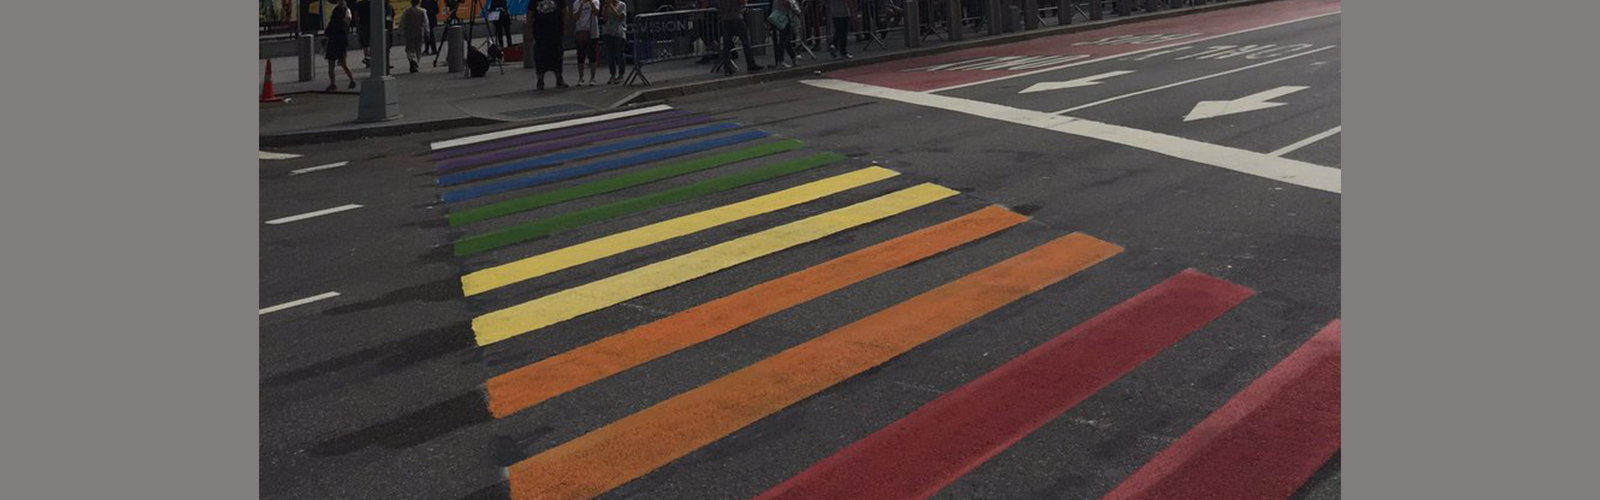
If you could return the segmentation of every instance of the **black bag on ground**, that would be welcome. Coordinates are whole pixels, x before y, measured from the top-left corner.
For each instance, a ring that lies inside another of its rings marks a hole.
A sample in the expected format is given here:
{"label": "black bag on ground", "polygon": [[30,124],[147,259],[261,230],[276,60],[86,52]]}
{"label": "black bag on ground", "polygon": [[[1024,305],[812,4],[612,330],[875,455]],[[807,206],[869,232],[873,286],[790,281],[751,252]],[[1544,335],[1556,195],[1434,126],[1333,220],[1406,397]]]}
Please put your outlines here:
{"label": "black bag on ground", "polygon": [[486,75],[490,67],[490,62],[489,57],[475,47],[469,47],[466,59],[466,64],[468,68],[470,77],[482,77]]}

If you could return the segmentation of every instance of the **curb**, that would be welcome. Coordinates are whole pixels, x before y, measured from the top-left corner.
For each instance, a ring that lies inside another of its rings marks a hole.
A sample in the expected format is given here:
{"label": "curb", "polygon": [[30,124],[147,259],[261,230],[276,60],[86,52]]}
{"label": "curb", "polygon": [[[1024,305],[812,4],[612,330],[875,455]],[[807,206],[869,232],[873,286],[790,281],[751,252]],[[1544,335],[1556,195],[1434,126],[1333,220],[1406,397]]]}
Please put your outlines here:
{"label": "curb", "polygon": [[429,131],[504,123],[503,121],[474,116],[466,116],[439,120],[360,128],[322,130],[258,136],[258,146],[279,148],[375,137],[397,136]]}
{"label": "curb", "polygon": [[812,75],[816,72],[824,72],[961,50],[1013,43],[1039,38],[1099,29],[1133,23],[1271,2],[1276,0],[1236,0],[1122,17],[992,36],[874,56],[819,63],[788,69],[769,69],[756,74],[747,74],[702,82],[687,83],[668,87],[642,90],[621,101],[617,105],[651,102],[740,86]]}

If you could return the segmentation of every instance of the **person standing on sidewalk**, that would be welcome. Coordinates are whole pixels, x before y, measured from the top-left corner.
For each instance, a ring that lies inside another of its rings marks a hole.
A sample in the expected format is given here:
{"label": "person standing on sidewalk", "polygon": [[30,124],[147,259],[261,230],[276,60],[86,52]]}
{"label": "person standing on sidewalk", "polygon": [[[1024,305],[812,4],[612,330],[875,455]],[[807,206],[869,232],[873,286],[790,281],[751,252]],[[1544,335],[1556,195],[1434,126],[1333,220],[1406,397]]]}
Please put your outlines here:
{"label": "person standing on sidewalk", "polygon": [[419,71],[419,62],[424,45],[425,35],[427,27],[427,13],[420,6],[421,0],[411,0],[411,7],[402,14],[400,30],[405,44],[405,52],[408,60],[410,73],[415,73]]}
{"label": "person standing on sidewalk", "polygon": [[774,47],[774,64],[786,68],[792,68],[793,64],[785,62],[785,55],[796,63],[800,61],[793,47],[793,40],[800,18],[801,10],[795,0],[772,0],[773,14],[769,15],[769,21],[772,25],[777,35]]}
{"label": "person standing on sidewalk", "polygon": [[[375,14],[371,0],[361,0],[356,3],[356,12],[358,16],[358,22],[356,26],[359,40],[363,47],[365,56],[363,60],[364,65],[370,67],[372,42],[371,23],[371,16]],[[394,11],[388,0],[379,0],[383,5],[383,11],[388,26],[392,26]],[[389,48],[386,41],[385,50]],[[393,69],[391,64],[388,69]]]}
{"label": "person standing on sidewalk", "polygon": [[331,84],[325,89],[330,92],[337,90],[335,66],[342,67],[349,81],[348,88],[355,89],[356,83],[352,73],[347,64],[347,55],[350,25],[352,14],[345,0],[336,0],[328,14],[329,20],[326,28],[327,38],[327,44],[324,50],[325,57],[328,61],[328,74]]}
{"label": "person standing on sidewalk", "polygon": [[751,49],[744,19],[744,13],[746,9],[746,0],[718,0],[717,9],[722,34],[720,45],[720,54],[721,64],[725,73],[730,76],[735,73],[732,63],[732,52],[735,47],[733,43],[735,38],[739,41],[741,49],[747,64],[748,71],[752,72],[759,71],[765,68],[755,62],[754,55]]}
{"label": "person standing on sidewalk", "polygon": [[831,20],[832,34],[832,42],[829,47],[830,55],[836,58],[842,57],[846,59],[854,58],[848,53],[848,46],[849,40],[848,36],[852,18],[855,10],[855,0],[827,0],[828,14]]}
{"label": "person standing on sidewalk", "polygon": [[573,0],[571,10],[574,21],[573,29],[576,48],[576,58],[578,69],[578,86],[584,86],[585,82],[583,70],[587,61],[589,69],[589,78],[588,85],[597,85],[596,76],[598,65],[598,55],[597,46],[599,31],[598,25],[599,7],[596,0]]}
{"label": "person standing on sidewalk", "polygon": [[563,77],[562,58],[565,30],[567,23],[567,13],[564,2],[556,0],[535,0],[530,9],[530,15],[535,46],[533,55],[537,77],[536,90],[543,90],[545,86],[544,74],[552,71],[555,75],[557,88],[568,88]]}
{"label": "person standing on sidewalk", "polygon": [[605,47],[605,57],[610,77],[606,84],[616,84],[622,81],[626,71],[624,56],[627,4],[621,0],[604,0],[601,11],[605,21],[602,34]]}
{"label": "person standing on sidewalk", "polygon": [[427,16],[427,28],[425,38],[423,54],[426,55],[436,54],[438,49],[438,44],[435,34],[438,21],[439,9],[439,0],[422,0],[422,6]]}
{"label": "person standing on sidewalk", "polygon": [[507,4],[507,0],[492,0],[490,6],[490,11],[498,11],[498,17],[493,21],[494,35],[496,42],[502,49],[511,46],[511,15]]}

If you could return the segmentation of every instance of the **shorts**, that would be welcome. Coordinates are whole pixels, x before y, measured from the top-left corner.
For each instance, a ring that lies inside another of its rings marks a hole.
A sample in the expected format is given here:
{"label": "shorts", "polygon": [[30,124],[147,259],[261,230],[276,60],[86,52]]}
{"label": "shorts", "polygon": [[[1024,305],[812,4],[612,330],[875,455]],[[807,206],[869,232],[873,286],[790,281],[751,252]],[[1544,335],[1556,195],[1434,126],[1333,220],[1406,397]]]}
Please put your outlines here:
{"label": "shorts", "polygon": [[598,63],[599,59],[597,50],[597,39],[592,37],[587,40],[579,41],[575,41],[577,63],[581,65],[585,62]]}

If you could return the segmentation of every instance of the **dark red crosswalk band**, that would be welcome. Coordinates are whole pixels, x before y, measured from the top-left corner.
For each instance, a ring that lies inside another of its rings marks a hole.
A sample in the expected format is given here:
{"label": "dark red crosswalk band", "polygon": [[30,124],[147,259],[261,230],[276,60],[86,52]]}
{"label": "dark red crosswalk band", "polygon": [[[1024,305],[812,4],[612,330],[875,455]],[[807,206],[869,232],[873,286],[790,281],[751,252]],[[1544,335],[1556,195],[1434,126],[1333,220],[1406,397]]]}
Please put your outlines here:
{"label": "dark red crosswalk band", "polygon": [[1252,290],[1187,269],[969,383],[938,398],[896,422],[851,445],[758,497],[762,500],[872,499],[876,500],[925,499],[1171,345],[1205,325],[1254,294]]}
{"label": "dark red crosswalk band", "polygon": [[1340,448],[1341,370],[1341,321],[1335,320],[1301,347],[1148,462],[1109,493],[1102,500],[1152,500],[1178,498],[1201,500],[1280,500],[1288,498]]}

